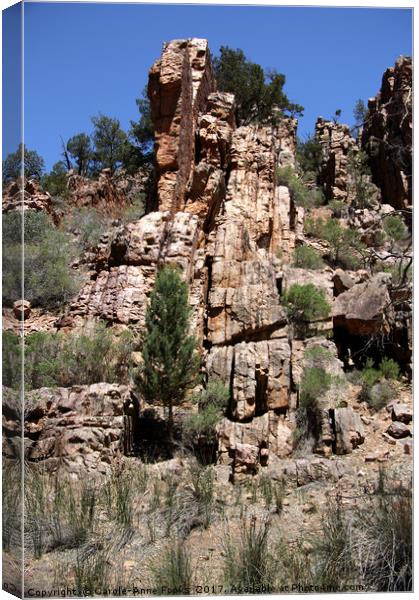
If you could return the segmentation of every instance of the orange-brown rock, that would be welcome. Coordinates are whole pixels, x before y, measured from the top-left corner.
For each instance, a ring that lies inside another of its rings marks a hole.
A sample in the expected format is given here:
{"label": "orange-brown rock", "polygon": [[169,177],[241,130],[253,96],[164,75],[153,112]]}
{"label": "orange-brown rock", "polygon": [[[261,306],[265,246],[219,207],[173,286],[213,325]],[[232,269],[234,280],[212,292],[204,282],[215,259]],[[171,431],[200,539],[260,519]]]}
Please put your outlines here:
{"label": "orange-brown rock", "polygon": [[323,188],[326,198],[330,200],[334,199],[338,200],[349,201],[348,168],[348,155],[350,151],[356,147],[356,141],[351,135],[350,129],[347,125],[325,120],[320,116],[315,125],[315,135],[322,148],[322,161],[319,178],[319,183]]}
{"label": "orange-brown rock", "polygon": [[110,169],[102,169],[97,180],[89,179],[77,174],[73,171],[69,173],[68,180],[68,188],[71,194],[69,200],[71,205],[77,207],[93,207],[97,209],[101,212],[110,215],[117,215],[122,207],[128,203],[127,198],[123,190],[115,182]]}
{"label": "orange-brown rock", "polygon": [[151,114],[155,128],[155,141],[158,205],[160,210],[176,211],[184,209],[186,189],[194,161],[196,120],[199,112],[203,112],[208,95],[216,90],[207,41],[195,38],[188,40],[176,40],[165,44],[161,58],[155,62],[150,71],[148,90],[151,106]]}
{"label": "orange-brown rock", "polygon": [[401,56],[396,62],[394,66],[387,69],[383,76],[380,92],[375,98],[371,98],[368,103],[368,112],[365,125],[362,134],[362,146],[368,154],[374,183],[380,188],[383,202],[390,205],[399,210],[411,210],[412,200],[412,63],[411,57]]}
{"label": "orange-brown rock", "polygon": [[43,211],[48,212],[52,212],[52,199],[49,193],[43,191],[39,182],[33,179],[25,179],[23,188],[21,178],[4,186],[3,190],[2,205],[3,213],[16,210]]}
{"label": "orange-brown rock", "polygon": [[[127,407],[131,401],[138,416],[139,401],[128,386],[105,383],[97,383],[87,386],[74,386],[70,388],[43,388],[25,393],[25,460],[30,461],[41,461],[45,468],[53,470],[59,467],[76,474],[84,473],[88,471],[109,472],[111,461],[123,453],[127,426]],[[18,406],[14,400],[15,395],[12,390],[3,387],[3,395],[6,408],[3,415],[3,428],[6,433],[4,441],[4,451],[6,456],[13,457],[16,428],[15,424],[19,422]]]}

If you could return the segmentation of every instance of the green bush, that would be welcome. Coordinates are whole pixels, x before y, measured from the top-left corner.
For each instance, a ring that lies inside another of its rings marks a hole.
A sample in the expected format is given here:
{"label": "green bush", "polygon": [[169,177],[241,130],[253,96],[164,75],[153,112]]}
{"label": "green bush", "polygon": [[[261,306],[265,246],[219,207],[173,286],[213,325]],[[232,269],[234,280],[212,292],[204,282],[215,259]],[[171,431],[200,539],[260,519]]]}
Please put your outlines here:
{"label": "green bush", "polygon": [[282,185],[288,187],[291,196],[296,205],[306,208],[310,208],[324,204],[324,198],[321,190],[314,188],[314,189],[306,187],[302,180],[297,177],[294,169],[290,166],[277,168],[277,181],[278,185]]}
{"label": "green bush", "polygon": [[371,173],[368,162],[369,158],[365,151],[352,149],[348,154],[348,162],[347,166],[349,178],[348,184],[349,192],[353,197],[353,203],[356,208],[362,209],[369,208],[373,205],[375,196],[377,192],[377,188],[371,181]]}
{"label": "green bush", "polygon": [[384,218],[383,224],[383,228],[385,232],[392,241],[395,242],[401,241],[406,235],[407,232],[406,227],[400,217],[396,215],[389,215]]}
{"label": "green bush", "polygon": [[141,219],[145,213],[145,206],[146,200],[145,193],[141,192],[136,194],[132,201],[130,205],[124,209],[121,213],[121,222],[126,223]]}
{"label": "green bush", "polygon": [[313,321],[327,318],[330,314],[331,307],[326,298],[324,290],[316,288],[313,284],[293,284],[284,295],[284,301],[290,318],[295,321]]}
{"label": "green bush", "polygon": [[204,437],[207,442],[216,442],[216,433],[215,428],[222,417],[223,413],[228,405],[230,393],[227,387],[219,380],[213,380],[208,383],[208,387],[199,394],[192,397],[193,401],[198,404],[198,413],[191,415],[185,425],[185,432],[187,437],[192,442]]}
{"label": "green bush", "polygon": [[378,488],[376,494],[371,496],[365,495],[362,503],[357,506],[353,520],[354,527],[351,544],[353,555],[359,559],[359,570],[363,577],[365,583],[371,590],[384,592],[405,591],[412,591],[413,563],[412,543],[413,539],[412,520],[413,510],[411,489],[398,485],[389,485],[385,477],[382,489]]}
{"label": "green bush", "polygon": [[67,170],[63,162],[59,161],[53,165],[51,172],[43,175],[41,182],[42,186],[44,190],[50,193],[53,198],[57,197],[67,198],[69,195],[69,191],[67,185]]}
{"label": "green bush", "polygon": [[322,147],[319,141],[314,137],[308,137],[305,141],[297,140],[297,153],[296,155],[299,168],[308,179],[315,179],[320,169],[322,160]]}
{"label": "green bush", "polygon": [[[34,305],[50,309],[58,307],[70,299],[76,292],[78,288],[78,281],[70,266],[71,262],[75,256],[75,252],[68,235],[54,227],[51,221],[46,214],[27,210],[24,221],[25,248],[24,255],[24,297]],[[11,212],[3,215],[3,301],[5,305],[9,306],[22,297],[22,284],[21,280],[22,262],[21,227],[22,221],[20,213]]]}
{"label": "green bush", "polygon": [[348,207],[346,203],[342,201],[337,200],[333,200],[326,206],[331,209],[333,217],[337,218],[339,219],[343,217],[346,212],[347,214]]}
{"label": "green bush", "polygon": [[[90,331],[68,333],[70,334],[38,332],[25,337],[25,386],[27,390],[36,389],[43,387],[82,385],[100,382],[117,383],[123,383],[129,380],[131,364],[131,353],[134,348],[134,338],[130,332],[124,332],[117,342],[113,340],[112,332],[100,323]],[[4,381],[5,385],[16,388],[19,384],[18,378],[13,376],[13,367],[16,363],[16,354],[21,352],[18,343],[18,338],[12,334],[6,334],[3,339],[7,351],[3,358],[6,377]]]}
{"label": "green bush", "polygon": [[354,269],[359,267],[360,259],[362,258],[365,247],[361,241],[359,232],[351,228],[343,227],[339,219],[333,218],[326,219],[320,218],[316,219],[312,218],[306,218],[304,224],[304,230],[306,235],[315,237],[327,241],[330,247],[330,258],[334,265],[340,264],[345,268],[349,268]]}
{"label": "green bush", "polygon": [[158,272],[146,314],[145,327],[141,337],[142,364],[137,373],[136,379],[140,392],[148,403],[162,405],[167,413],[168,435],[169,441],[173,441],[173,406],[181,403],[184,399],[187,391],[196,385],[199,365],[199,359],[196,349],[196,339],[189,334],[189,320],[191,308],[188,302],[188,288],[176,268],[166,265]]}
{"label": "green bush", "polygon": [[84,250],[89,250],[97,246],[102,236],[110,226],[111,219],[103,215],[94,208],[90,207],[82,207],[72,211],[71,215],[65,220],[64,225],[67,231],[77,236],[79,242]]}
{"label": "green bush", "polygon": [[324,266],[324,264],[318,252],[312,248],[308,246],[302,245],[304,246],[297,246],[294,251],[293,256],[293,266],[295,267],[315,270],[320,269]]}
{"label": "green bush", "polygon": [[299,388],[299,396],[300,406],[304,408],[313,408],[316,404],[318,399],[324,396],[324,395],[329,389],[333,380],[332,376],[325,371],[322,367],[312,367],[304,369]]}
{"label": "green bush", "polygon": [[219,56],[214,57],[213,66],[217,82],[218,91],[234,93],[236,102],[236,116],[239,124],[248,124],[252,122],[275,122],[276,113],[275,108],[295,114],[302,114],[303,107],[290,102],[284,92],[285,76],[273,70],[266,71],[259,65],[248,60],[241,49],[233,49],[226,46],[221,46]]}
{"label": "green bush", "polygon": [[388,404],[389,401],[394,398],[396,391],[392,382],[398,379],[400,371],[399,365],[394,360],[384,357],[380,363],[378,368],[374,368],[372,359],[368,358],[361,373],[361,382],[362,386],[361,393],[361,399],[367,402],[374,410],[379,410]]}
{"label": "green bush", "polygon": [[397,362],[392,359],[386,357],[380,362],[379,369],[383,377],[388,380],[398,380],[400,373],[400,368]]}

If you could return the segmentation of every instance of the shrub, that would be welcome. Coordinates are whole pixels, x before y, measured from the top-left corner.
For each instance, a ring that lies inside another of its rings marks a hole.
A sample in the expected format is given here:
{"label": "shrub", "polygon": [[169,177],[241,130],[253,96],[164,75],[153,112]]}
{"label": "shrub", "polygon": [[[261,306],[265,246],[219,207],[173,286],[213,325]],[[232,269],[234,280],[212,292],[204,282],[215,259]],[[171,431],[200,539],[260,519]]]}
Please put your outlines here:
{"label": "shrub", "polygon": [[400,372],[400,368],[396,361],[392,359],[384,357],[380,363],[379,368],[382,375],[385,379],[392,380],[397,380],[399,376]]}
{"label": "shrub", "polygon": [[[38,332],[25,337],[25,386],[27,390],[43,387],[82,385],[105,381],[109,383],[120,383],[128,381],[131,364],[131,353],[134,348],[134,336],[129,332],[124,332],[117,341],[113,339],[112,333],[104,324],[99,324],[92,329],[68,334]],[[16,353],[21,351],[18,345],[18,338],[12,334],[5,335],[7,353],[5,359],[5,364],[7,376],[6,385],[13,387],[18,386],[20,382],[14,380],[11,374],[13,367],[16,363]]]}
{"label": "shrub", "polygon": [[258,527],[255,516],[253,517],[248,525],[244,520],[241,530],[241,536],[239,542],[234,542],[228,535],[225,546],[224,573],[225,584],[230,587],[234,587],[236,593],[246,593],[245,588],[250,589],[264,585],[269,585],[273,587],[275,576],[275,562],[268,548],[269,529],[269,523],[263,520]]}
{"label": "shrub", "polygon": [[316,270],[317,269],[321,269],[324,265],[324,264],[319,254],[312,248],[308,246],[299,246],[295,248],[293,255],[293,266],[301,268]]}
{"label": "shrub", "polygon": [[87,207],[82,207],[72,211],[71,215],[65,220],[64,225],[66,230],[77,236],[79,242],[84,250],[89,250],[97,246],[102,236],[110,226],[110,219],[98,212],[95,208]]}
{"label": "shrub", "polygon": [[310,366],[314,366],[323,367],[335,357],[332,351],[319,345],[316,345],[306,349],[304,353],[304,358],[306,362],[308,361],[311,363]]}
{"label": "shrub", "polygon": [[314,321],[315,320],[324,319],[328,317],[331,309],[330,305],[327,301],[324,290],[316,288],[313,284],[293,284],[287,291],[284,296],[284,301],[289,315],[292,320]]}
{"label": "shrub", "polygon": [[[399,366],[394,360],[384,357],[380,363],[378,369],[374,368],[372,359],[368,358],[361,373],[361,381],[362,385],[361,394],[361,399],[367,402],[374,410],[379,410],[388,404],[388,403],[394,396],[396,392],[394,386],[391,382],[398,379],[400,370]],[[388,382],[383,382],[383,379],[390,381]]]}
{"label": "shrub", "polygon": [[360,563],[358,568],[364,579],[366,585],[375,591],[410,591],[412,587],[413,566],[412,541],[412,504],[411,489],[400,486],[389,487],[385,480],[383,489],[378,489],[375,496],[364,496],[364,502],[357,507],[355,514],[355,535],[352,543],[353,555],[359,558]]}
{"label": "shrub", "polygon": [[347,167],[349,178],[348,191],[353,197],[353,203],[356,208],[362,209],[371,207],[374,202],[374,198],[377,192],[377,188],[371,181],[371,172],[368,163],[368,155],[364,151],[351,149],[348,154],[348,160]]}
{"label": "shrub", "polygon": [[241,49],[233,49],[226,46],[221,46],[219,55],[212,60],[217,83],[217,89],[224,92],[234,93],[237,107],[236,114],[239,124],[247,124],[251,122],[274,122],[276,108],[296,114],[302,114],[303,107],[290,102],[284,92],[285,76],[275,71],[266,72],[259,64],[250,62]]}
{"label": "shrub", "polygon": [[22,368],[22,351],[21,347],[22,341],[20,337],[9,331],[3,331],[2,338],[2,379],[3,385],[10,388],[19,389],[22,379],[21,366]]}
{"label": "shrub", "polygon": [[328,206],[332,211],[333,218],[334,217],[339,219],[343,217],[346,212],[347,214],[348,207],[346,203],[342,201],[336,200],[332,200],[328,205]]}
{"label": "shrub", "polygon": [[357,268],[359,265],[359,258],[365,249],[365,247],[360,240],[360,235],[356,230],[342,226],[339,219],[331,218],[326,220],[321,218],[317,219],[309,218],[304,221],[304,230],[306,234],[327,241],[331,250],[331,261],[336,265],[340,263],[345,268]]}
{"label": "shrub", "polygon": [[332,383],[332,376],[325,371],[322,367],[313,367],[304,369],[299,388],[299,395],[300,405],[304,408],[311,408],[315,406],[319,398],[323,397],[330,387]]}
{"label": "shrub", "polygon": [[315,179],[318,172],[319,172],[322,160],[322,147],[319,141],[314,137],[307,137],[306,141],[297,140],[297,160],[300,170],[311,179]]}
{"label": "shrub", "polygon": [[146,200],[144,192],[139,192],[141,193],[136,194],[132,201],[130,205],[121,212],[121,222],[126,223],[131,222],[139,219],[143,217],[145,213],[145,202]]}
{"label": "shrub", "polygon": [[21,176],[22,172],[22,154],[24,154],[23,158],[24,168],[24,177],[28,179],[40,179],[44,170],[44,161],[40,155],[34,150],[27,149],[24,145],[20,144],[16,152],[9,154],[3,162],[2,171],[2,179],[4,183],[14,180]]}
{"label": "shrub", "polygon": [[192,570],[191,557],[183,541],[179,540],[173,540],[165,550],[157,555],[155,563],[150,566],[154,581],[154,587],[157,591],[158,595],[187,595],[191,593]]}
{"label": "shrub", "polygon": [[69,195],[69,191],[67,185],[67,170],[64,163],[61,160],[53,165],[51,172],[43,175],[41,182],[44,190],[50,193],[53,198],[58,197],[67,198]]}
{"label": "shrub", "polygon": [[217,443],[216,427],[222,417],[224,412],[228,405],[230,393],[227,387],[219,380],[213,380],[208,382],[207,388],[203,390],[198,394],[194,395],[192,399],[198,406],[198,412],[190,415],[184,426],[185,437],[188,444],[193,447],[196,454],[203,463],[211,462],[214,451],[213,446]]}
{"label": "shrub", "polygon": [[314,544],[317,562],[316,569],[316,582],[325,589],[329,588],[338,590],[344,585],[350,581],[354,571],[354,558],[351,551],[350,529],[344,511],[341,497],[338,495],[334,498],[329,497],[324,514],[322,516],[322,532],[319,538]]}
{"label": "shrub", "polygon": [[[59,306],[70,299],[78,289],[78,282],[70,267],[71,262],[75,255],[74,249],[68,235],[55,228],[46,214],[32,211],[26,211],[24,221],[25,246],[24,257],[24,289],[25,299],[36,305],[51,309]],[[21,273],[22,269],[21,227],[22,219],[20,212],[10,212],[3,216],[3,302],[9,306],[22,297]]]}
{"label": "shrub", "polygon": [[385,232],[392,241],[395,242],[401,241],[406,235],[406,227],[400,217],[396,215],[389,215],[384,218],[383,224],[383,228]]}
{"label": "shrub", "polygon": [[320,205],[324,203],[324,198],[321,190],[315,188],[313,189],[306,187],[302,180],[297,177],[294,170],[291,166],[277,168],[277,181],[278,185],[283,185],[288,187],[293,200],[297,206],[301,206],[305,208],[309,208]]}

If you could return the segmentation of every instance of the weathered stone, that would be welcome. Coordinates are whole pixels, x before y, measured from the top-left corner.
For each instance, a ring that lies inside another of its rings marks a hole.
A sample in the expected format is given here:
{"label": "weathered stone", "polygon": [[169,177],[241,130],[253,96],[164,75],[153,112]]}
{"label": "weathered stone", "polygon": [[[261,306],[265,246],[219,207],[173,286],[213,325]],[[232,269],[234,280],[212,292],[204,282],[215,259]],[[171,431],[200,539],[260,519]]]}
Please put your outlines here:
{"label": "weathered stone", "polygon": [[25,179],[24,186],[22,190],[22,182],[20,178],[9,183],[3,187],[2,206],[3,213],[17,210],[30,211],[44,211],[48,213],[52,213],[52,199],[49,193],[43,191],[39,182],[34,179]]}
{"label": "weathered stone", "polygon": [[387,274],[379,273],[366,282],[354,285],[348,290],[340,294],[334,301],[332,311],[334,325],[345,328],[350,334],[359,336],[372,335],[380,332],[384,333],[389,332],[391,324],[394,319],[394,311],[392,307],[388,290],[389,278]]}
{"label": "weathered stone", "polygon": [[[25,396],[25,456],[28,461],[43,461],[47,469],[58,466],[79,475],[87,470],[106,472],[112,459],[124,453],[127,440],[126,419],[131,418],[125,415],[128,405],[132,402],[137,420],[139,412],[139,401],[128,386],[116,384],[99,383],[86,386],[75,386],[68,388],[43,388],[29,392]],[[131,421],[131,427],[135,428],[136,423]]]}
{"label": "weathered stone", "polygon": [[380,92],[375,98],[371,98],[368,103],[368,114],[362,134],[362,146],[369,155],[369,162],[374,183],[380,188],[383,201],[397,209],[411,210],[412,200],[412,58],[404,56],[400,56],[392,68],[387,69],[383,76]]}
{"label": "weathered stone", "polygon": [[398,421],[393,421],[386,431],[391,437],[398,439],[407,437],[411,436],[411,432],[405,423]]}
{"label": "weathered stone", "polygon": [[359,415],[350,407],[338,408],[334,410],[335,443],[336,445],[336,454],[347,454],[364,442],[365,437],[364,433],[364,429]]}
{"label": "weathered stone", "polygon": [[290,348],[287,339],[273,339],[259,342],[242,342],[233,346],[214,347],[209,354],[207,361],[207,368],[209,375],[220,379],[227,384],[231,383],[233,397],[231,398],[232,412],[235,419],[246,420],[271,410],[288,409],[290,397]]}
{"label": "weathered stone", "polygon": [[292,431],[290,423],[283,417],[272,412],[268,412],[263,415],[255,418],[251,422],[245,423],[233,422],[225,417],[217,427],[219,442],[219,461],[223,464],[231,465],[233,479],[236,480],[245,475],[254,474],[258,471],[260,467],[269,464],[270,456],[285,457],[292,453]]}
{"label": "weathered stone", "polygon": [[[107,215],[113,215],[117,216],[120,212],[121,208],[128,205],[128,199],[125,193],[117,184],[110,169],[103,169],[96,180],[79,175],[74,171],[69,172],[67,185],[70,195],[68,200],[69,204],[75,207],[92,207]],[[58,215],[61,217],[66,215]]]}
{"label": "weathered stone", "polygon": [[17,319],[22,320],[28,319],[31,313],[31,305],[29,301],[25,300],[18,300],[14,302],[13,307],[13,311],[14,315]]}
{"label": "weathered stone", "polygon": [[322,185],[326,198],[330,200],[334,199],[338,200],[349,201],[348,174],[348,153],[356,147],[356,141],[351,135],[350,128],[346,125],[331,121],[327,121],[320,117],[315,124],[315,135],[322,148],[322,161],[319,179],[320,185]]}
{"label": "weathered stone", "polygon": [[411,422],[413,417],[412,408],[404,404],[392,404],[392,417],[393,421],[399,421],[407,424]]}
{"label": "weathered stone", "polygon": [[196,119],[198,115],[204,108],[207,96],[215,90],[215,80],[213,75],[207,41],[195,38],[188,40],[176,40],[165,44],[161,58],[151,67],[148,90],[151,106],[151,114],[155,129],[155,148],[156,154],[158,201],[160,210],[180,210],[184,209],[186,187],[194,163]]}

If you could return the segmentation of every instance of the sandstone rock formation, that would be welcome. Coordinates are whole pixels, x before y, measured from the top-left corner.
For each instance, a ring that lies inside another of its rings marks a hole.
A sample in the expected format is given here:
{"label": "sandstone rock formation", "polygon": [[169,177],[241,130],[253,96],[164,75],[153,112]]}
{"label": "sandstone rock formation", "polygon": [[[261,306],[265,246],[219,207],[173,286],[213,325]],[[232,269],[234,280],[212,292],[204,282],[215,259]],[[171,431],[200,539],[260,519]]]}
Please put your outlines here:
{"label": "sandstone rock formation", "polygon": [[[159,268],[165,263],[177,266],[189,288],[189,300],[192,307],[191,332],[198,337],[202,371],[206,380],[220,379],[230,390],[230,404],[217,429],[219,441],[218,462],[229,467],[232,480],[238,480],[263,468],[289,473],[301,485],[312,477],[339,479],[341,472],[337,462],[330,466],[326,460],[333,455],[350,453],[366,439],[363,424],[357,411],[347,401],[348,388],[343,376],[347,338],[393,334],[397,321],[405,333],[405,322],[395,315],[390,274],[371,275],[367,270],[350,272],[325,266],[318,271],[290,266],[295,246],[307,243],[303,228],[305,209],[295,205],[289,188],[277,183],[277,167],[295,165],[296,120],[284,117],[276,124],[236,126],[234,95],[217,91],[206,40],[176,40],[165,45],[160,59],[151,67],[148,91],[155,130],[156,193],[142,218],[111,229],[92,254],[92,270],[80,293],[72,300],[64,316],[49,325],[64,331],[90,319],[101,319],[113,326],[142,331],[149,297]],[[37,408],[28,430],[31,458],[58,459],[50,434],[53,427],[73,427],[73,434],[64,435],[63,462],[76,471],[74,458],[84,445],[88,449],[81,466],[104,465],[123,447],[123,407],[131,393],[127,388],[99,384],[85,388],[40,392],[49,408]],[[357,147],[348,127],[319,119],[315,132],[323,148],[321,182],[328,198],[343,199],[352,211],[344,225],[362,230],[366,245],[381,228],[381,218],[394,209],[382,204],[380,211],[352,208],[347,169],[348,152]],[[332,383],[311,414],[317,439],[310,439],[308,450],[324,456],[298,465],[291,457],[295,449],[296,416],[300,401],[299,390],[303,369],[318,366],[308,351],[318,346],[329,356],[324,368]],[[302,335],[289,322],[283,303],[283,294],[294,284],[313,284],[324,291],[332,310],[331,317],[312,323]],[[89,183],[73,174],[68,180],[74,206],[94,206],[109,214],[125,200],[124,189],[103,172],[98,181]],[[311,215],[332,213],[327,207],[312,210]],[[96,407],[99,394],[106,398],[101,408]],[[41,432],[36,439],[30,437],[30,428]],[[328,249],[319,242],[318,249],[323,255]],[[92,422],[88,421],[87,410],[92,410]],[[31,314],[24,323],[30,327]]]}
{"label": "sandstone rock formation", "polygon": [[79,207],[92,207],[97,209],[106,214],[111,215],[117,213],[120,208],[127,204],[127,198],[125,194],[116,183],[113,178],[110,169],[102,169],[97,180],[92,180],[77,174],[73,170],[69,173],[67,185],[71,195],[69,202],[72,206]]}
{"label": "sandstone rock formation", "polygon": [[[70,388],[43,388],[27,393],[25,399],[25,460],[40,462],[48,469],[55,470],[59,465],[71,473],[91,471],[108,472],[112,460],[124,453],[124,443],[130,426],[127,422],[127,407],[132,403],[138,416],[139,402],[127,386],[103,383],[86,386],[74,386]],[[16,450],[14,442],[19,443],[16,433],[20,421],[19,404],[13,391],[3,388],[4,401],[3,422],[5,448],[3,450],[6,457],[14,457]]]}
{"label": "sandstone rock formation", "polygon": [[52,211],[52,199],[49,193],[43,191],[38,181],[33,179],[25,179],[24,188],[22,188],[22,182],[19,180],[13,181],[3,187],[2,208],[3,213],[16,210],[44,211],[48,213]]}
{"label": "sandstone rock formation", "polygon": [[332,310],[334,322],[336,326],[343,327],[347,330],[348,334],[363,336],[389,332],[390,328],[394,321],[394,310],[390,298],[388,290],[388,285],[390,280],[387,274],[384,273],[376,275],[372,278],[364,283],[359,283],[354,285],[349,289],[341,294],[335,299]]}
{"label": "sandstone rock formation", "polygon": [[350,128],[346,125],[326,120],[321,117],[317,121],[315,127],[315,135],[322,148],[322,161],[319,179],[319,183],[323,188],[326,198],[347,201],[349,200],[348,177],[348,153],[356,147],[356,141],[351,134]]}
{"label": "sandstone rock formation", "polygon": [[412,200],[412,63],[411,57],[401,56],[396,62],[394,66],[387,69],[383,76],[380,92],[376,97],[369,100],[367,118],[362,134],[362,146],[368,154],[374,183],[380,188],[383,202],[390,205],[399,210],[411,210]]}

